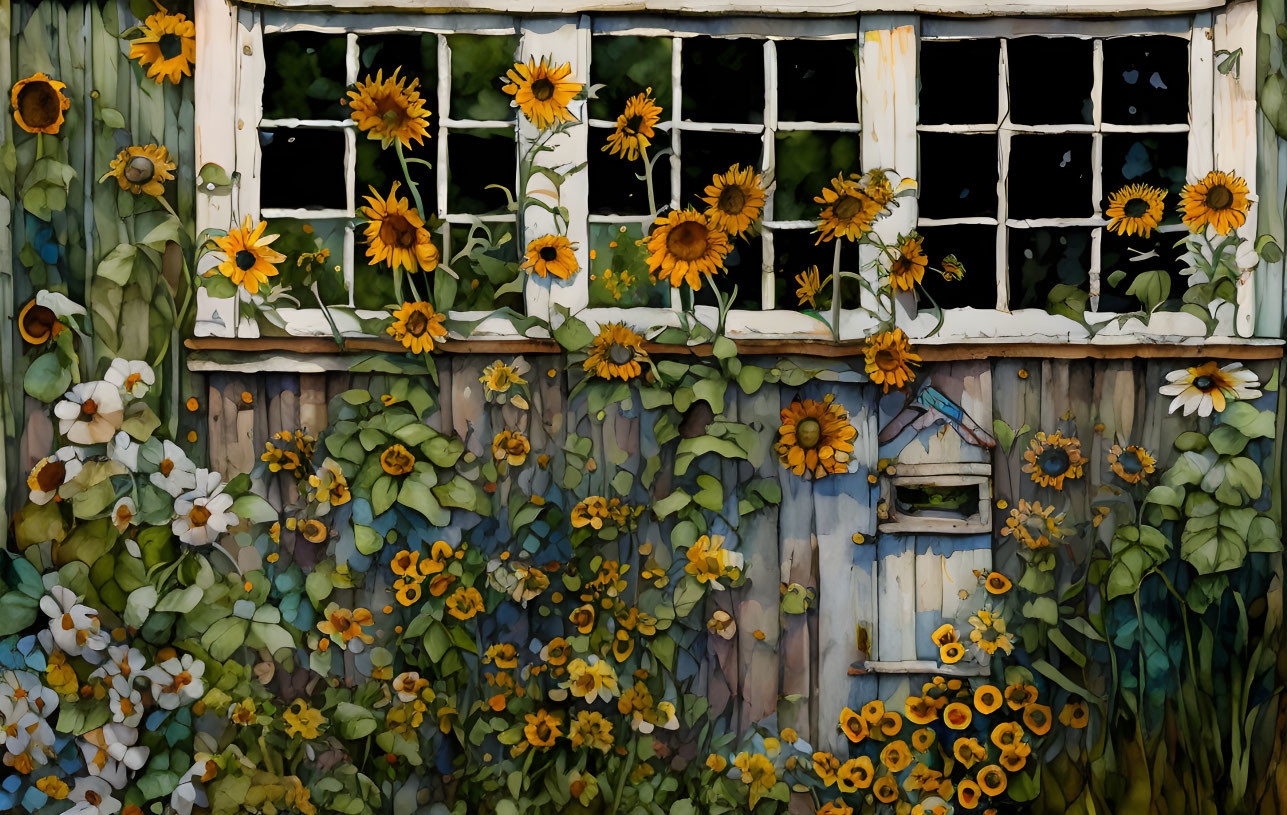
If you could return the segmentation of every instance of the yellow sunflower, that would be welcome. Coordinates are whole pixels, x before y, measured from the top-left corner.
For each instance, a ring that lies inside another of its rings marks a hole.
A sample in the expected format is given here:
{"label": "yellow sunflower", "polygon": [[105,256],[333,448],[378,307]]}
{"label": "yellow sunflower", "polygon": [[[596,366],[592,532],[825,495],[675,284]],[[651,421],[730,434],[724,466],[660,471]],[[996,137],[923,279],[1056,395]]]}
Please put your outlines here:
{"label": "yellow sunflower", "polygon": [[521,466],[526,460],[531,448],[529,439],[518,431],[503,430],[495,436],[492,443],[492,451],[493,457],[497,462],[505,461],[511,466]]}
{"label": "yellow sunflower", "polygon": [[840,715],[839,723],[842,731],[851,743],[860,743],[868,736],[868,726],[862,716],[847,706]]}
{"label": "yellow sunflower", "polygon": [[977,784],[985,794],[995,797],[1005,791],[1007,784],[1007,778],[1003,769],[995,764],[990,764],[980,769],[976,776]]}
{"label": "yellow sunflower", "polygon": [[583,364],[584,370],[599,378],[628,380],[640,375],[642,371],[642,363],[646,363],[649,358],[647,353],[643,348],[643,338],[622,323],[610,323],[602,326],[599,333],[593,341],[590,354]]}
{"label": "yellow sunflower", "polygon": [[882,385],[885,393],[892,387],[900,388],[916,379],[911,369],[911,365],[919,365],[923,359],[911,350],[910,343],[902,329],[896,328],[891,331],[886,331],[867,339],[865,346],[865,370],[873,384]]}
{"label": "yellow sunflower", "polygon": [[507,73],[508,83],[501,88],[504,92],[514,96],[514,103],[538,129],[544,129],[558,121],[575,121],[567,106],[582,89],[582,83],[568,81],[572,66],[568,63],[556,68],[543,57],[538,64],[534,58],[529,58],[528,63],[517,62]]}
{"label": "yellow sunflower", "polygon": [[816,243],[828,242],[838,237],[855,241],[868,231],[882,208],[880,203],[865,192],[859,176],[852,174],[847,178],[842,174],[831,180],[829,187],[824,187],[820,195],[813,200],[823,205],[818,224],[819,237]]}
{"label": "yellow sunflower", "polygon": [[153,144],[146,146],[132,146],[120,151],[116,159],[110,162],[110,171],[102,177],[100,181],[112,177],[116,179],[121,190],[130,192],[135,195],[144,194],[159,197],[164,193],[164,182],[174,179],[175,163],[170,161],[167,148]]}
{"label": "yellow sunflower", "polygon": [[890,803],[896,800],[899,794],[897,781],[888,775],[883,775],[877,778],[872,787],[873,793],[878,800],[884,803]]}
{"label": "yellow sunflower", "polygon": [[627,101],[624,112],[618,117],[614,131],[607,136],[607,143],[600,149],[613,155],[619,155],[624,159],[633,161],[639,158],[642,150],[651,144],[651,139],[655,134],[655,128],[661,117],[662,110],[651,97],[651,87],[644,92],[637,94]]}
{"label": "yellow sunflower", "polygon": [[1059,716],[1059,721],[1064,725],[1076,729],[1081,729],[1086,727],[1088,723],[1088,708],[1085,702],[1080,700],[1074,700],[1065,704]]}
{"label": "yellow sunflower", "polygon": [[241,227],[230,230],[226,236],[217,236],[212,239],[225,258],[217,267],[218,272],[231,279],[234,284],[242,287],[251,294],[257,293],[261,284],[267,284],[269,278],[278,275],[276,264],[283,262],[286,258],[268,246],[279,237],[275,235],[264,235],[268,223],[262,221],[255,225],[248,214]]}
{"label": "yellow sunflower", "polygon": [[892,262],[889,272],[890,282],[893,288],[904,291],[912,291],[914,284],[921,283],[928,263],[928,258],[923,249],[923,237],[913,233],[900,239],[896,249],[898,255]]}
{"label": "yellow sunflower", "polygon": [[1069,530],[1061,526],[1067,513],[1053,515],[1054,505],[1043,507],[1039,501],[1029,502],[1024,499],[1020,499],[1016,508],[1010,510],[1010,515],[1005,522],[1005,527],[1001,531],[1001,536],[1007,536],[1012,534],[1030,550],[1041,550],[1061,542]]}
{"label": "yellow sunflower", "polygon": [[55,80],[39,72],[29,77],[21,80],[14,84],[11,90],[11,105],[14,110],[14,119],[20,128],[29,133],[57,134],[64,121],[64,112],[70,108],[70,100],[63,92],[66,87],[65,83]]}
{"label": "yellow sunflower", "polygon": [[1038,432],[1024,453],[1025,464],[1022,469],[1030,474],[1031,480],[1041,486],[1062,490],[1065,479],[1076,479],[1082,477],[1084,462],[1081,453],[1079,440],[1072,437],[1063,437],[1061,431],[1049,436],[1043,432]]}
{"label": "yellow sunflower", "polygon": [[814,265],[809,269],[796,275],[795,280],[799,287],[796,292],[797,300],[801,306],[807,305],[815,309],[819,308],[816,297],[822,292],[821,276],[818,266]]}
{"label": "yellow sunflower", "polygon": [[1245,180],[1231,173],[1212,171],[1197,183],[1186,185],[1181,194],[1182,221],[1194,232],[1203,232],[1208,225],[1214,227],[1218,234],[1224,235],[1244,224],[1250,205],[1248,198],[1249,190]]}
{"label": "yellow sunflower", "polygon": [[419,80],[399,77],[397,69],[386,80],[380,70],[374,78],[369,75],[348,93],[352,119],[360,130],[367,133],[369,139],[380,140],[383,148],[387,148],[395,141],[410,149],[412,141],[422,145],[424,138],[429,137],[428,124],[430,112],[418,90]]}
{"label": "yellow sunflower", "polygon": [[711,226],[705,215],[692,209],[673,211],[656,219],[656,227],[649,238],[647,246],[650,253],[648,260],[650,273],[656,277],[667,280],[676,289],[686,282],[695,291],[701,289],[703,274],[716,274],[723,266],[724,259],[731,249],[726,233]]}
{"label": "yellow sunflower", "polygon": [[1123,448],[1115,443],[1111,448],[1107,458],[1111,470],[1121,478],[1129,483],[1135,484],[1141,482],[1150,474],[1154,472],[1156,460],[1142,447],[1133,444]]}
{"label": "yellow sunflower", "polygon": [[159,84],[167,80],[173,84],[178,84],[183,76],[191,76],[191,69],[196,57],[195,25],[181,13],[171,14],[163,10],[148,16],[142,25],[143,35],[131,42],[129,58],[138,60],[141,66],[147,67],[146,75]]}
{"label": "yellow sunflower", "polygon": [[447,334],[447,330],[443,323],[445,316],[436,312],[430,302],[404,302],[402,308],[393,312],[394,323],[386,328],[386,332],[410,351],[417,354],[432,351],[435,344],[443,342]]}
{"label": "yellow sunflower", "polygon": [[489,393],[505,393],[514,385],[527,384],[518,365],[511,366],[497,360],[483,370],[480,380],[485,386]]}
{"label": "yellow sunflower", "polygon": [[707,206],[705,214],[712,227],[733,235],[741,235],[760,217],[765,201],[765,194],[761,185],[761,177],[750,167],[742,168],[737,163],[722,174],[715,174],[710,185],[705,188],[705,196],[700,198]]}
{"label": "yellow sunflower", "polygon": [[796,400],[781,411],[782,424],[779,430],[780,438],[775,448],[784,467],[799,476],[809,472],[816,478],[847,472],[856,432],[843,405],[835,402],[835,395],[828,394],[821,403],[812,399]]}
{"label": "yellow sunflower", "polygon": [[56,336],[65,328],[51,308],[38,304],[34,298],[24,305],[19,314],[18,325],[21,337],[28,343],[32,345],[41,345]]}
{"label": "yellow sunflower", "polygon": [[371,264],[387,263],[393,269],[403,268],[410,272],[418,270],[429,272],[437,268],[439,261],[439,252],[432,242],[431,235],[418,211],[410,205],[409,199],[396,196],[400,183],[395,180],[387,198],[382,199],[374,187],[370,188],[372,195],[364,197],[369,205],[360,209],[368,221],[365,228],[364,239],[368,244],[366,255]]}
{"label": "yellow sunflower", "polygon": [[413,471],[416,460],[415,456],[403,445],[396,443],[387,448],[381,453],[380,460],[381,467],[384,472],[393,476],[401,476],[409,474]]}
{"label": "yellow sunflower", "polygon": [[580,268],[574,252],[577,246],[564,236],[551,234],[531,241],[527,246],[525,257],[521,267],[541,277],[545,277],[549,274],[564,280],[568,279]]}
{"label": "yellow sunflower", "polygon": [[1003,700],[1001,692],[995,685],[985,684],[975,690],[973,699],[975,707],[982,714],[990,714],[1000,707]]}
{"label": "yellow sunflower", "polygon": [[1165,190],[1146,184],[1134,184],[1125,187],[1110,195],[1108,207],[1105,214],[1111,219],[1106,229],[1119,235],[1126,236],[1137,234],[1147,238],[1153,229],[1157,228],[1163,216],[1163,201],[1167,194]]}

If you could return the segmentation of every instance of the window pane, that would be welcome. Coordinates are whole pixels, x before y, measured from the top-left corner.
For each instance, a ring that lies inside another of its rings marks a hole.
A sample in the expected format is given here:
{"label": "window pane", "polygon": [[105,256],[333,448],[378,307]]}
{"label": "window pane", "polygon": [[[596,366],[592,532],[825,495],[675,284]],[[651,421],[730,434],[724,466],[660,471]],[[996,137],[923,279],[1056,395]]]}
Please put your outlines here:
{"label": "window pane", "polygon": [[431,111],[437,112],[437,36],[433,34],[411,34],[407,35],[362,35],[359,40],[360,69],[359,76],[364,78],[381,71],[386,79],[396,71],[400,77],[418,81],[417,89]]}
{"label": "window pane", "polygon": [[448,211],[457,214],[484,214],[505,212],[509,200],[503,191],[487,186],[499,185],[512,193],[516,185],[516,160],[513,131],[508,129],[470,129],[449,131],[448,160],[449,166]]}
{"label": "window pane", "polygon": [[[724,298],[733,297],[734,308],[756,310],[762,308],[762,242],[757,230],[755,234],[748,233],[746,238],[729,237],[732,250],[725,260],[725,269],[713,276]],[[704,278],[702,289],[697,293],[696,304],[715,306],[716,301],[708,283]],[[738,291],[733,295],[734,285]]]}
{"label": "window pane", "polygon": [[1180,194],[1186,179],[1187,149],[1187,133],[1153,133],[1149,134],[1105,134],[1103,146],[1103,188],[1105,196],[1103,207],[1107,207],[1108,196],[1127,184],[1146,183],[1169,191],[1164,201],[1164,223],[1178,223]]}
{"label": "window pane", "polygon": [[515,35],[497,36],[466,34],[454,34],[446,36],[451,52],[451,75],[450,114],[452,119],[499,120],[513,120],[517,111],[510,104],[512,97],[500,90],[504,83],[499,81],[514,64],[520,39]]}
{"label": "window pane", "polygon": [[993,134],[969,135],[922,133],[920,139],[919,203],[921,216],[931,218],[966,217],[970,216],[995,217],[997,210],[997,137]]}
{"label": "window pane", "polygon": [[[922,285],[940,308],[970,307],[994,310],[997,304],[996,285],[996,246],[997,230],[995,226],[956,225],[952,226],[919,227],[917,231],[924,236],[923,246],[929,258],[929,266],[941,270],[943,257],[953,254],[966,270],[963,280],[947,281],[936,271],[927,270]],[[918,302],[923,307],[930,307],[933,303],[922,293],[918,293]]]}
{"label": "window pane", "polygon": [[258,132],[262,152],[260,206],[266,208],[343,209],[347,206],[345,183],[345,138],[342,131],[307,128],[277,128]]}
{"label": "window pane", "polygon": [[1091,135],[1067,135],[1041,134],[1037,135],[1016,135],[1012,138],[1008,181],[1009,217],[1019,219],[1059,217],[1088,217],[1093,214],[1091,149],[1092,139]]}
{"label": "window pane", "polygon": [[[814,303],[802,302],[798,292],[801,287],[795,276],[817,266],[819,283],[832,273],[835,246],[831,243],[815,244],[818,235],[811,230],[773,230],[774,260],[775,307],[779,309],[803,311],[810,310],[822,311],[831,308],[831,286],[829,281],[820,293],[814,296]],[[844,255],[850,259],[849,269],[853,270],[857,266],[858,254],[851,246],[850,252]],[[845,306],[852,307],[858,303],[855,297],[855,303],[844,302]]]}
{"label": "window pane", "polygon": [[266,66],[264,82],[264,118],[348,119],[345,90],[346,78],[345,66],[347,45],[345,36],[294,33],[266,35],[264,41]]}
{"label": "window pane", "polygon": [[589,288],[589,307],[633,307],[637,306],[670,307],[670,285],[651,282],[647,262],[648,253],[645,245],[637,243],[644,235],[642,225],[590,224],[592,254]]}
{"label": "window pane", "polygon": [[778,117],[780,121],[858,122],[856,65],[856,47],[854,41],[833,41],[783,40],[776,43],[778,74]]}
{"label": "window pane", "polygon": [[279,276],[270,281],[273,286],[281,285],[299,301],[302,308],[317,308],[317,302],[309,287],[311,281],[316,281],[323,304],[330,305],[348,305],[348,291],[344,281],[342,267],[344,235],[344,222],[337,220],[306,221],[290,219],[274,219],[267,232],[280,236],[272,244],[273,249],[285,255],[285,261],[277,265]]}
{"label": "window pane", "polygon": [[764,90],[763,44],[756,40],[697,37],[682,41],[682,112],[684,121],[746,123],[759,124],[763,122]]}
{"label": "window pane", "polygon": [[680,146],[681,166],[681,209],[690,205],[703,210],[706,205],[698,199],[710,183],[715,173],[724,173],[734,164],[755,167],[758,174],[761,165],[762,139],[760,135],[697,132],[686,131],[681,134]]}
{"label": "window pane", "polygon": [[997,123],[997,93],[999,66],[999,41],[994,39],[958,41],[925,41],[920,44],[920,77],[919,110],[920,122],[924,124],[958,124]]}
{"label": "window pane", "polygon": [[[612,131],[602,128],[591,128],[589,139],[589,197],[590,211],[595,214],[622,214],[645,215],[649,213],[646,182],[637,177],[644,174],[644,163],[640,157],[631,162],[619,154],[613,155],[600,149],[607,144],[607,135]],[[670,202],[670,161],[668,156],[660,159],[654,164],[654,193],[658,208]],[[669,133],[657,131],[648,149],[650,158],[670,145]]]}
{"label": "window pane", "polygon": [[774,197],[774,221],[812,219],[818,215],[819,207],[814,201],[831,179],[842,173],[860,172],[860,135],[856,133],[831,133],[819,131],[793,131],[777,133],[775,162],[776,186]]}
{"label": "window pane", "polygon": [[[370,195],[372,186],[382,196],[387,197],[394,182],[399,182],[398,196],[412,200],[412,197],[403,171],[393,148],[381,149],[380,141],[366,139],[359,135],[356,146],[356,185],[357,207],[364,206],[363,198]],[[427,215],[435,213],[437,197],[435,171],[418,162],[409,162],[407,166],[412,180],[416,182]],[[405,156],[421,158],[432,163],[436,158],[436,153],[430,148],[414,148]]]}
{"label": "window pane", "polygon": [[1062,284],[1088,290],[1090,259],[1091,230],[1075,228],[1009,229],[1009,277],[1010,287],[1009,304],[1011,309],[1047,307],[1049,295],[1055,285]]}
{"label": "window pane", "polygon": [[1093,83],[1093,41],[1066,37],[1053,38],[1039,37],[1021,37],[1008,41],[1010,119],[1018,124],[1089,124],[1093,122],[1091,91]]}
{"label": "window pane", "polygon": [[[452,257],[468,247],[471,234],[477,238],[485,238],[490,233],[488,243],[495,248],[476,245],[467,256],[451,262],[451,267],[459,276],[457,292],[453,308],[457,310],[487,310],[509,307],[521,313],[526,310],[520,277],[526,274],[519,269],[518,256],[522,249],[515,238],[513,223],[487,223],[483,225],[454,225],[450,228]],[[509,240],[501,244],[503,237],[509,235]]]}
{"label": "window pane", "polygon": [[1189,72],[1188,42],[1182,38],[1166,36],[1112,38],[1104,41],[1104,83],[1103,96],[1104,120],[1111,123],[1131,124],[1184,123],[1188,118]]}
{"label": "window pane", "polygon": [[669,119],[671,111],[672,40],[665,37],[597,36],[592,39],[591,71],[593,84],[602,85],[596,92],[596,98],[589,100],[590,118],[614,120],[624,111],[627,99],[651,87],[653,99],[663,108],[663,119]]}
{"label": "window pane", "polygon": [[[1154,231],[1148,239],[1140,236],[1121,237],[1105,229],[1102,241],[1102,269],[1098,310],[1102,312],[1124,312],[1138,310],[1141,302],[1133,295],[1127,297],[1126,292],[1139,274],[1159,269],[1166,271],[1171,281],[1170,299],[1179,302],[1188,285],[1188,278],[1181,273],[1183,249],[1173,247],[1182,233],[1171,232],[1163,233]],[[1127,274],[1114,284],[1115,271],[1122,271]]]}

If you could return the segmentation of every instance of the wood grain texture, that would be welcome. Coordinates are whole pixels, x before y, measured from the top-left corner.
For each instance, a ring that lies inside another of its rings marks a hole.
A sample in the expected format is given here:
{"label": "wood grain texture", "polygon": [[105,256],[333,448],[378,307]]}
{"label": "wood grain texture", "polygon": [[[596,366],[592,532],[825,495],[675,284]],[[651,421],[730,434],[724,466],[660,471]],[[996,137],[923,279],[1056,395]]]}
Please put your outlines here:
{"label": "wood grain texture", "polygon": [[247,4],[286,9],[316,9],[366,11],[412,11],[420,13],[469,12],[491,12],[507,14],[551,14],[642,11],[693,14],[802,14],[823,16],[872,12],[911,12],[915,13],[982,16],[1015,14],[1066,15],[1169,14],[1220,7],[1224,0],[1147,0],[1143,2],[1124,2],[1117,0],[961,0],[954,2],[943,0],[780,0],[776,2],[761,0],[712,0],[708,3],[689,0],[595,0],[585,3],[574,3],[567,0],[521,0],[514,2],[499,0],[431,0],[427,3],[416,0],[339,0],[324,4],[314,0],[245,0]]}

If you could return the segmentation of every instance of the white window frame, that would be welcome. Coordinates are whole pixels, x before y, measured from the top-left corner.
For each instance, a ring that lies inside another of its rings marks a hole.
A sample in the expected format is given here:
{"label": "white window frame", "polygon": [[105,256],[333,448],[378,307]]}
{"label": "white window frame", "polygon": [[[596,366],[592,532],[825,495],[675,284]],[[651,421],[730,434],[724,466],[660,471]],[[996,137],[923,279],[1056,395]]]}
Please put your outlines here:
{"label": "white window frame", "polygon": [[[265,32],[292,30],[349,34],[349,81],[357,78],[356,33],[520,33],[520,58],[551,55],[571,63],[575,79],[589,82],[591,35],[640,35],[672,36],[673,100],[661,100],[671,119],[661,126],[677,135],[708,126],[678,121],[683,39],[704,34],[755,38],[764,41],[766,80],[765,124],[739,127],[766,136],[762,171],[771,168],[776,130],[775,41],[795,36],[846,38],[856,31],[862,168],[887,167],[912,178],[918,171],[917,78],[919,42],[922,37],[1052,35],[1098,37],[1191,30],[1189,181],[1214,168],[1239,171],[1252,187],[1252,210],[1239,233],[1254,240],[1256,225],[1256,110],[1254,79],[1256,19],[1254,4],[1242,3],[1221,11],[1137,20],[1074,20],[1012,17],[969,21],[881,13],[850,17],[778,18],[618,16],[521,18],[492,14],[350,14],[228,7],[222,0],[198,0],[197,163],[215,162],[241,176],[231,195],[199,195],[197,228],[228,227],[234,212],[258,215],[258,127],[261,123]],[[578,245],[579,273],[567,281],[531,277],[525,287],[527,314],[550,322],[563,308],[592,324],[621,320],[640,330],[680,324],[675,308],[588,308],[589,223],[644,221],[644,217],[590,216],[588,171],[574,174],[563,187],[561,203],[573,213],[567,237]],[[1016,312],[949,308],[941,331],[929,337],[935,318],[917,311],[910,296],[899,295],[896,320],[914,338],[927,343],[1086,341],[1086,331],[1074,321],[1033,308]],[[798,311],[730,311],[727,330],[734,339],[832,340],[831,327]],[[1136,341],[1190,341],[1207,333],[1191,314],[1161,314],[1146,327],[1136,322],[1104,328],[1092,342],[1108,344]],[[200,291],[197,336],[256,337],[255,321],[239,318],[236,299],[213,300]],[[558,168],[582,163],[605,122],[588,120],[585,101],[578,101],[571,112],[587,125],[572,128],[543,163]],[[1229,314],[1219,334],[1252,336],[1252,281],[1239,283],[1236,314]],[[331,330],[320,309],[281,310],[293,335],[329,336]],[[916,227],[916,200],[908,199],[876,228],[887,241]],[[864,309],[842,310],[838,334],[843,342],[868,335],[876,320]],[[772,304],[772,229],[798,226],[773,221],[771,190],[765,208],[764,303]],[[491,317],[475,327],[470,339],[519,339],[508,320]],[[550,214],[535,207],[527,210],[523,243],[551,231]],[[440,59],[437,110],[445,127],[510,125],[451,121],[442,93],[450,68]],[[1240,77],[1218,74],[1214,52],[1243,49]],[[520,115],[517,141],[520,152],[536,132]],[[446,139],[436,139],[438,177],[445,178]],[[672,205],[679,194],[679,160],[670,159]],[[352,291],[352,235],[345,243],[345,277]],[[318,218],[320,213],[265,210],[264,216]],[[713,325],[714,307],[698,306],[698,319]],[[844,263],[850,269],[872,256],[866,251]],[[453,317],[478,320],[485,312],[453,313]],[[343,332],[360,333],[337,314]],[[1088,319],[1112,320],[1113,315],[1089,312]],[[827,123],[817,129],[844,130],[850,126]],[[346,179],[351,214],[354,179]],[[357,132],[345,125],[351,151]],[[439,183],[439,207],[447,187]]]}

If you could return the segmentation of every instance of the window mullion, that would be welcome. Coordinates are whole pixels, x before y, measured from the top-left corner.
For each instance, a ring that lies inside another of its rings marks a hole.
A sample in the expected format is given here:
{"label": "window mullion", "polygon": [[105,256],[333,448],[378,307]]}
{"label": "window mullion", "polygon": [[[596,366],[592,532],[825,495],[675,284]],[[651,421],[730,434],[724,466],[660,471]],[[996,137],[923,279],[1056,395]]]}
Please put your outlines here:
{"label": "window mullion", "polygon": [[[260,180],[261,154],[259,140],[259,127],[263,111],[262,102],[266,64],[261,12],[242,9],[238,14],[239,51],[252,58],[243,61],[238,76],[237,108],[236,167],[240,175],[236,188],[238,197],[234,205],[234,216],[260,218]],[[254,318],[241,316],[243,309],[239,307],[234,315],[235,335],[240,338],[258,338],[260,331]],[[239,288],[237,297],[241,305],[250,303],[250,295],[243,289]]]}
{"label": "window mullion", "polygon": [[[1092,212],[1096,218],[1102,216],[1103,186],[1103,107],[1102,102],[1103,80],[1103,39],[1094,39],[1093,47],[1091,102],[1094,129],[1091,150],[1092,196]],[[1091,230],[1090,267],[1088,271],[1089,301],[1089,310],[1097,313],[1101,290],[1103,229],[1097,228]]]}
{"label": "window mullion", "polygon": [[[671,110],[671,154],[669,158],[671,199],[670,204],[671,209],[678,209],[680,202],[680,186],[682,178],[680,156],[682,135],[680,125],[681,118],[682,92],[681,78],[682,70],[682,38],[675,36],[672,40],[671,59],[672,85]],[[672,287],[670,294],[671,308],[677,310],[682,309],[681,289]],[[650,225],[645,225],[643,236],[647,237]]]}
{"label": "window mullion", "polygon": [[996,262],[994,271],[997,289],[997,309],[1004,311],[1009,311],[1008,238],[1008,207],[1007,194],[1011,131],[1009,127],[1009,73],[1007,40],[1003,38],[999,41],[998,60],[998,123],[997,138],[998,160]]}
{"label": "window mullion", "polygon": [[[762,172],[767,176],[773,173],[776,160],[776,135],[778,124],[778,67],[775,41],[767,38],[763,44],[765,80],[763,153]],[[762,229],[761,235],[762,247],[762,260],[761,281],[762,285],[761,302],[763,311],[775,309],[775,268],[773,234],[770,229]],[[772,221],[774,209],[773,195],[771,191],[766,197],[762,214],[762,221]]]}

